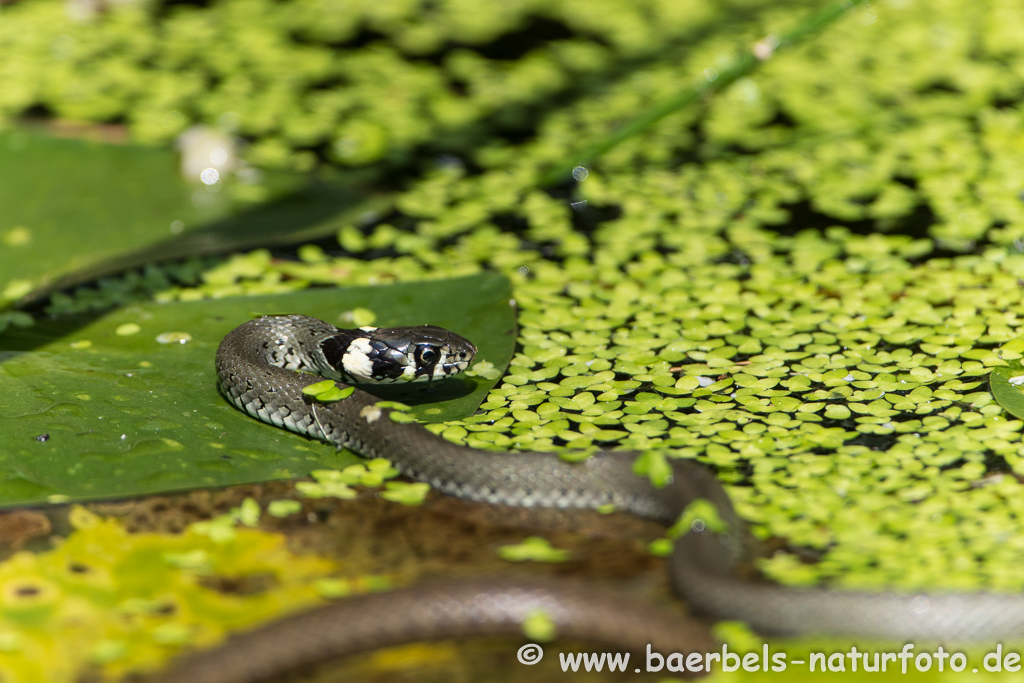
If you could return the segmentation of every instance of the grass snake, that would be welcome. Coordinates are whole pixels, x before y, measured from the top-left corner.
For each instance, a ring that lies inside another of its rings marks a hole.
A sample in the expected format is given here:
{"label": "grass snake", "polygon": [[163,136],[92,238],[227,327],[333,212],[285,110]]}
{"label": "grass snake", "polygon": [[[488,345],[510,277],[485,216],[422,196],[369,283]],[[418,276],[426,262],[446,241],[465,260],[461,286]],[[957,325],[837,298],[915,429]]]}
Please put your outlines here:
{"label": "grass snake", "polygon": [[[671,481],[660,489],[633,472],[637,453],[602,451],[580,462],[569,462],[552,453],[486,452],[453,444],[414,423],[393,421],[375,396],[360,390],[335,403],[319,403],[302,393],[303,387],[326,378],[348,383],[436,380],[466,369],[477,350],[465,339],[438,327],[340,329],[314,318],[296,315],[255,318],[230,332],[218,347],[216,366],[221,390],[233,405],[262,421],[353,450],[366,457],[385,457],[406,477],[426,482],[444,494],[495,505],[591,509],[606,505],[671,525],[693,500],[709,500],[728,530],[716,532],[698,523],[675,541],[669,564],[673,586],[690,610],[708,618],[743,621],[760,633],[778,635],[803,634],[959,642],[1024,636],[1024,596],[988,593],[896,593],[786,587],[737,575],[761,550],[736,513],[726,492],[709,469],[688,460],[671,460]],[[185,660],[159,679],[167,683],[235,683],[253,681],[333,657],[411,641],[505,633],[521,633],[521,623],[530,610],[541,609],[554,621],[560,636],[577,637],[642,652],[647,644],[663,652],[703,652],[715,650],[715,643],[702,623],[654,607],[631,604],[620,597],[569,584],[494,579],[433,584],[335,602],[230,639],[226,644]]]}

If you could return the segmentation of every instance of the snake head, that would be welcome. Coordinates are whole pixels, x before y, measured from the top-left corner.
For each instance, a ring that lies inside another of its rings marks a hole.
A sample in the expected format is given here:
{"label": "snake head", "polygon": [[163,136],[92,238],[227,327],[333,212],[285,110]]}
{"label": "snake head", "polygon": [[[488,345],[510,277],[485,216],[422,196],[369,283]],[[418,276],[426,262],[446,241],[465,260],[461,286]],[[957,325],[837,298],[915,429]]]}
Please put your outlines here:
{"label": "snake head", "polygon": [[364,327],[354,330],[344,330],[342,334],[325,341],[323,348],[326,359],[341,375],[350,381],[365,383],[386,383],[432,381],[446,378],[466,370],[475,356],[477,349],[470,341],[446,329],[431,325],[383,328]]}

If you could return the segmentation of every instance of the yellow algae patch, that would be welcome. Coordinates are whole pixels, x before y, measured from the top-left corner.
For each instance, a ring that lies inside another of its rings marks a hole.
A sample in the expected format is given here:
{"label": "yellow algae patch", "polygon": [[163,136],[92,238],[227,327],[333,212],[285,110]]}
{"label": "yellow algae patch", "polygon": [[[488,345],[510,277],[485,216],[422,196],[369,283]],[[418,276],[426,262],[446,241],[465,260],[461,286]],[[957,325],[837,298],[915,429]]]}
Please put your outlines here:
{"label": "yellow algae patch", "polygon": [[[331,559],[289,552],[283,535],[242,527],[227,538],[215,539],[190,529],[181,534],[129,533],[117,520],[100,518],[80,507],[70,513],[75,531],[55,549],[37,554],[20,552],[0,564],[0,676],[3,680],[73,682],[87,666],[112,680],[130,671],[157,669],[183,646],[209,646],[223,639],[229,631],[245,628],[321,601],[316,584],[338,568]],[[248,576],[259,589],[235,592],[210,587],[244,583]],[[174,561],[188,556],[203,558],[202,563]]]}

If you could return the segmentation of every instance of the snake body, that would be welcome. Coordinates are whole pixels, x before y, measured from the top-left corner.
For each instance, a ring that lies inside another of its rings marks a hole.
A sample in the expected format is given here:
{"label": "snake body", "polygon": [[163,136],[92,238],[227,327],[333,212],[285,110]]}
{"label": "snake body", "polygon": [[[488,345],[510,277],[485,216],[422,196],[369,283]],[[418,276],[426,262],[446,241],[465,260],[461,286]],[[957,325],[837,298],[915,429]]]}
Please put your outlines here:
{"label": "snake body", "polygon": [[[737,569],[759,551],[714,475],[698,463],[673,459],[671,483],[659,489],[633,472],[636,452],[598,452],[581,462],[568,462],[551,453],[492,453],[452,444],[414,423],[392,421],[374,396],[358,389],[344,400],[322,405],[301,392],[305,386],[322,380],[299,369],[347,381],[353,377],[341,359],[359,349],[376,349],[376,329],[342,330],[312,317],[262,317],[239,326],[223,339],[216,357],[217,373],[223,393],[236,407],[263,421],[353,450],[366,457],[385,457],[406,477],[423,481],[445,494],[495,505],[566,508],[595,508],[607,505],[670,525],[698,498],[711,502],[728,531],[718,533],[699,523],[675,541],[669,565],[675,590],[693,611],[712,618],[744,621],[758,632],[783,635],[804,634],[961,642],[1023,636],[1024,632],[1024,596],[986,593],[914,594],[783,587],[769,582],[738,578]],[[660,645],[666,652],[712,651],[715,644],[704,629],[682,617],[565,586],[511,584],[496,580],[403,590],[334,603],[229,641],[225,646],[196,656],[163,680],[220,683],[259,680],[264,675],[332,656],[415,640],[516,631],[527,606],[548,605],[560,633],[642,650],[642,642]],[[476,351],[467,340],[430,327],[423,341],[439,350],[431,368],[402,371],[416,378],[440,378],[467,366]],[[399,328],[392,353],[416,365],[417,328]]]}

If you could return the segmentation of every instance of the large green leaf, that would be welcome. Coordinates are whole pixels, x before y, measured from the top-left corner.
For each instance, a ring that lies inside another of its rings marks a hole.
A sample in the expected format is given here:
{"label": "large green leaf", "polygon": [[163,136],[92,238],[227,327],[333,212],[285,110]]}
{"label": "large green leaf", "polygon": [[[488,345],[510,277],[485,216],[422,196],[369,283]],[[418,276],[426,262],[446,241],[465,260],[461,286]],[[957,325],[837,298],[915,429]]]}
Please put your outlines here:
{"label": "large green leaf", "polygon": [[[103,498],[303,476],[315,469],[350,464],[356,456],[251,419],[229,405],[217,391],[212,359],[220,339],[231,329],[256,314],[303,313],[340,324],[339,315],[358,307],[374,311],[378,326],[434,323],[462,334],[479,346],[478,358],[503,369],[511,357],[515,340],[509,281],[501,275],[486,273],[470,277],[373,287],[310,290],[282,295],[130,307],[98,318],[49,321],[0,337],[0,411],[4,425],[0,451],[0,505]],[[455,378],[435,387],[429,401],[413,406],[413,414],[430,422],[472,414],[494,382],[475,376]],[[190,341],[165,343],[177,333],[188,333]]]}
{"label": "large green leaf", "polygon": [[332,233],[339,223],[387,205],[387,198],[362,190],[354,175],[320,178],[281,173],[265,174],[260,190],[266,199],[257,206],[228,200],[231,191],[211,193],[180,178],[177,155],[166,149],[53,138],[21,130],[0,133],[0,307],[61,287],[150,262],[256,246],[299,242]]}
{"label": "large green leaf", "polygon": [[1021,381],[1024,377],[1024,367],[1019,360],[1011,360],[1007,366],[1001,366],[994,368],[990,375],[990,389],[997,403],[1005,410],[1018,418],[1024,419],[1024,386]]}

